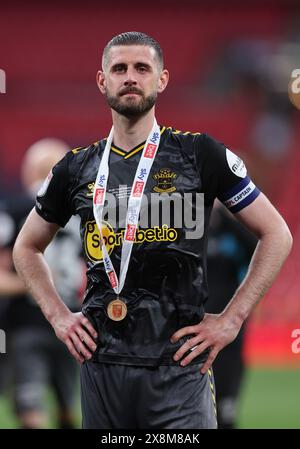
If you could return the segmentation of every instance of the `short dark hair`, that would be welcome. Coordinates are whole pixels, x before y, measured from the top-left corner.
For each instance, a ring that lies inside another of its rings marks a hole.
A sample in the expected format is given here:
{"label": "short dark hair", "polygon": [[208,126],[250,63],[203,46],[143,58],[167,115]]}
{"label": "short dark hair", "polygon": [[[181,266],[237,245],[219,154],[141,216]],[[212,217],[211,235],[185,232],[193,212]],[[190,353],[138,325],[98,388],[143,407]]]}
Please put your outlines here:
{"label": "short dark hair", "polygon": [[156,40],[144,33],[133,31],[125,32],[115,36],[111,39],[105,47],[103,52],[103,56],[102,60],[103,66],[107,64],[108,60],[108,53],[110,49],[114,46],[120,46],[139,45],[148,46],[154,49],[159,63],[162,69],[164,65],[162,48]]}

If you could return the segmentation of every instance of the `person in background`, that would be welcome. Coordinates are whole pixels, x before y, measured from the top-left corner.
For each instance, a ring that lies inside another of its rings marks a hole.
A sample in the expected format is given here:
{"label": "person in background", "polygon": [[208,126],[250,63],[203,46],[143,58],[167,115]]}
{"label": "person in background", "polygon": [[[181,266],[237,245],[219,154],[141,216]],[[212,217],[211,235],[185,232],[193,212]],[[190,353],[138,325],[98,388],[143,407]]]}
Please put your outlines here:
{"label": "person in background", "polygon": [[[78,381],[78,369],[76,363],[63,343],[57,339],[53,330],[31,297],[27,292],[24,285],[12,267],[12,248],[18,233],[34,204],[35,197],[52,167],[66,154],[68,147],[64,142],[53,138],[45,138],[33,144],[25,154],[21,169],[21,177],[24,188],[21,194],[2,203],[0,215],[2,227],[2,236],[0,253],[2,262],[0,269],[0,296],[6,306],[6,327],[9,365],[12,372],[13,394],[16,413],[22,428],[45,428],[48,418],[45,403],[46,386],[52,386],[58,405],[57,422],[58,428],[71,428],[75,426],[73,413]],[[78,234],[79,221],[74,217],[65,228],[59,232],[46,250],[45,256],[51,270],[53,281],[63,300],[73,312],[79,311],[80,293],[83,287],[83,266],[80,241]]]}

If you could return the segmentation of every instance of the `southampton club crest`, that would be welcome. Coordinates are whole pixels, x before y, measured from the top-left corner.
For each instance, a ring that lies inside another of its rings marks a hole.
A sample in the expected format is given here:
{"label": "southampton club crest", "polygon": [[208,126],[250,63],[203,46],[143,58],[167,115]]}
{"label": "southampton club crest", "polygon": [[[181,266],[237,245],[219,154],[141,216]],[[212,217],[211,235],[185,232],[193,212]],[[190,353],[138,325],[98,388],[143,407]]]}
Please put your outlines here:
{"label": "southampton club crest", "polygon": [[177,178],[177,173],[173,172],[168,168],[161,168],[158,172],[153,175],[153,179],[157,182],[157,185],[153,187],[153,191],[160,193],[171,193],[175,191],[176,191],[176,187],[173,184],[176,178]]}

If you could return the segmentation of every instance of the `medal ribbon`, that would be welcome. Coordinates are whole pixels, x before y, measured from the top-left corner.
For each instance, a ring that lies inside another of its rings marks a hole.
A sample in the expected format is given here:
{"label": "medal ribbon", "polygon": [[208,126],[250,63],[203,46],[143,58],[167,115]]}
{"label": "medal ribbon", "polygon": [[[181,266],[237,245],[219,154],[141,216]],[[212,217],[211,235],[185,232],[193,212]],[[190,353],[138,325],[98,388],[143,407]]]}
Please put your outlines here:
{"label": "medal ribbon", "polygon": [[120,272],[120,281],[118,278],[104,242],[102,231],[102,225],[103,213],[109,173],[109,157],[113,136],[114,128],[112,127],[105,147],[99,167],[93,195],[93,211],[96,222],[99,229],[102,254],[103,257],[104,267],[112,288],[119,297],[125,282],[132,249],[136,234],[143,193],[160,141],[160,129],[155,118],[154,123],[146,142],[136,171],[128,203],[124,236],[121,253]]}

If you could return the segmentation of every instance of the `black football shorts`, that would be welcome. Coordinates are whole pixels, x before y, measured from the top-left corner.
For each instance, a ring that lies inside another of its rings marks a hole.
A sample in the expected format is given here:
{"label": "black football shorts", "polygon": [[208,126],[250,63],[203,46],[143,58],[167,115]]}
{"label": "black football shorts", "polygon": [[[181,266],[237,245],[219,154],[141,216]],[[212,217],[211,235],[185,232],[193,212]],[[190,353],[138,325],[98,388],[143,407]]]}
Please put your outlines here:
{"label": "black football shorts", "polygon": [[200,371],[202,364],[189,365],[182,367],[178,365],[151,367],[131,366],[85,361],[81,368],[81,385],[82,427],[86,429],[209,429],[217,427],[214,385],[213,376],[211,370],[203,376]]}

